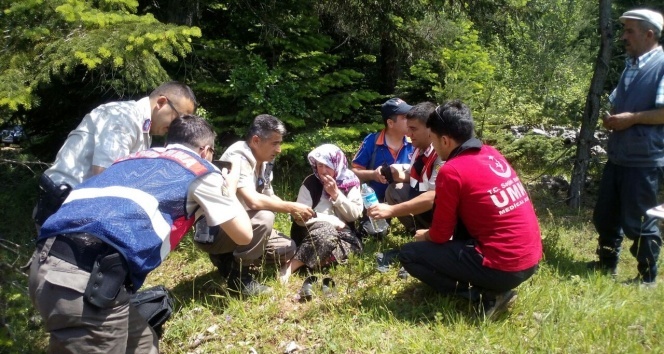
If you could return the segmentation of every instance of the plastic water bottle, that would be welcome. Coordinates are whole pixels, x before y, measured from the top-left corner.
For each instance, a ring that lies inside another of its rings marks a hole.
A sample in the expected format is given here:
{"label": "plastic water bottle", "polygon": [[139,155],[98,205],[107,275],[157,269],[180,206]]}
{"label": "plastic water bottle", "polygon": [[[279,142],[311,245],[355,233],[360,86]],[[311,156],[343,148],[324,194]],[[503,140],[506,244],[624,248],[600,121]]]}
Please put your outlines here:
{"label": "plastic water bottle", "polygon": [[[372,206],[378,204],[379,202],[376,195],[374,190],[369,186],[365,182],[361,186],[361,193],[365,210]],[[369,218],[371,222],[373,228],[376,233],[382,233],[388,229],[388,222],[384,219],[377,219]]]}

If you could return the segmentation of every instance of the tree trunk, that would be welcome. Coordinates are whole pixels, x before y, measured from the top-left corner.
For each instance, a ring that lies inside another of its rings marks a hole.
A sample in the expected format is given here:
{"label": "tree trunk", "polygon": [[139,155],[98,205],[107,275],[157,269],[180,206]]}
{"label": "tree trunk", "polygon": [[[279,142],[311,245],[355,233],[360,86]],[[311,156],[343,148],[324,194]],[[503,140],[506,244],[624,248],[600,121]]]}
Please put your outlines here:
{"label": "tree trunk", "polygon": [[396,87],[399,72],[398,57],[399,52],[395,43],[384,35],[380,43],[380,80],[381,78],[379,93],[385,95],[389,95],[393,94]]}
{"label": "tree trunk", "polygon": [[600,16],[599,17],[601,37],[600,49],[595,64],[594,72],[586,102],[582,120],[581,130],[577,142],[577,151],[570,186],[568,193],[568,204],[570,207],[577,208],[581,205],[589,160],[590,158],[590,144],[592,141],[599,114],[600,98],[608,72],[612,46],[613,32],[610,19],[611,15],[611,0],[600,0],[599,7]]}

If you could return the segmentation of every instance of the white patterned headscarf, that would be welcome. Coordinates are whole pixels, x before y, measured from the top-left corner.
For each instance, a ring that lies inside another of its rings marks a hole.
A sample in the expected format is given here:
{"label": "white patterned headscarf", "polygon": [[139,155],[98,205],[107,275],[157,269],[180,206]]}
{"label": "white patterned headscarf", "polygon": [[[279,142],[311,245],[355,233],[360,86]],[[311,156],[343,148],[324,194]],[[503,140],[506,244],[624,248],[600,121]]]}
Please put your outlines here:
{"label": "white patterned headscarf", "polygon": [[316,163],[318,162],[322,163],[331,168],[335,171],[335,179],[338,187],[342,192],[347,193],[352,187],[361,185],[358,178],[352,171],[348,169],[348,165],[346,157],[342,150],[334,144],[324,144],[311,151],[308,155],[308,159],[315,175],[320,180],[316,167]]}

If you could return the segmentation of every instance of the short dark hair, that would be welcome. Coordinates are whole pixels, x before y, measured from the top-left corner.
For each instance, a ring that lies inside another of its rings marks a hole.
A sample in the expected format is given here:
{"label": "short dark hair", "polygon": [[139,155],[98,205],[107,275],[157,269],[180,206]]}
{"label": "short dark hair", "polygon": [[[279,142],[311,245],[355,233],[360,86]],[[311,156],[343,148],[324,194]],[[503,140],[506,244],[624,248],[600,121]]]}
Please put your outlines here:
{"label": "short dark hair", "polygon": [[284,123],[277,118],[271,115],[265,114],[257,115],[251,125],[247,138],[248,142],[254,135],[258,136],[262,139],[268,139],[271,133],[277,133],[283,136],[285,136],[287,132]]}
{"label": "short dark hair", "polygon": [[419,120],[422,124],[426,125],[428,119],[430,115],[436,108],[436,104],[431,102],[422,102],[414,105],[406,115],[407,120]]}
{"label": "short dark hair", "polygon": [[163,84],[158,87],[150,93],[149,98],[157,98],[160,96],[164,96],[172,100],[176,98],[183,98],[188,100],[192,102],[194,107],[194,112],[198,104],[195,95],[190,87],[182,83],[175,81],[171,81]]}
{"label": "short dark hair", "polygon": [[445,135],[451,137],[457,142],[462,143],[470,139],[474,136],[474,124],[469,107],[459,100],[453,100],[447,102],[441,106],[436,107],[429,116],[426,125],[431,131],[439,137]]}
{"label": "short dark hair", "polygon": [[214,147],[214,143],[216,136],[213,128],[205,119],[195,115],[184,115],[175,119],[171,124],[168,131],[166,141],[169,144],[182,144],[193,149],[208,145]]}

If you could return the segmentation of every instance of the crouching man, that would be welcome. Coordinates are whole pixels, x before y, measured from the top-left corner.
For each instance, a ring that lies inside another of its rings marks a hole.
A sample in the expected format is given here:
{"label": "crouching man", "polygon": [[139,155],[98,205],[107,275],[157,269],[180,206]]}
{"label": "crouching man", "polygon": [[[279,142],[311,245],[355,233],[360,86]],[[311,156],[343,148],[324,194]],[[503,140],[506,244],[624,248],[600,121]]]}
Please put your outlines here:
{"label": "crouching man", "polygon": [[276,117],[262,113],[255,118],[250,128],[246,140],[234,143],[223,153],[221,160],[225,161],[238,160],[232,168],[239,171],[240,175],[237,190],[238,197],[250,217],[253,228],[252,242],[247,245],[238,244],[229,236],[223,228],[208,228],[209,222],[199,221],[196,226],[195,240],[198,247],[209,254],[211,261],[218,269],[222,277],[226,278],[227,290],[247,296],[253,296],[271,292],[271,288],[256,281],[250,271],[250,265],[258,265],[263,262],[284,265],[294,256],[296,249],[295,241],[274,230],[275,212],[288,213],[300,221],[307,221],[315,214],[312,208],[301,203],[284,201],[275,194],[272,187],[273,173],[273,161],[281,151],[281,144],[286,131],[284,124]]}
{"label": "crouching man", "polygon": [[516,297],[515,288],[534,274],[542,255],[542,247],[540,230],[533,206],[516,172],[498,151],[474,138],[474,125],[469,108],[459,101],[453,101],[434,109],[426,122],[432,136],[432,143],[439,156],[446,161],[437,175],[434,215],[430,229],[418,230],[415,235],[415,241],[404,245],[400,253],[400,259],[405,269],[412,275],[441,293],[460,295],[478,301],[480,311],[489,319],[493,319],[508,308]]}
{"label": "crouching man", "polygon": [[102,173],[83,182],[72,191],[58,211],[45,221],[41,229],[31,267],[29,281],[29,291],[32,302],[44,320],[45,327],[50,334],[49,353],[158,353],[158,340],[153,330],[129,301],[130,294],[140,288],[149,272],[158,267],[194,223],[195,214],[205,214],[210,225],[220,225],[237,244],[247,244],[252,240],[251,224],[234,193],[237,176],[222,175],[210,162],[214,149],[215,132],[203,118],[187,115],[175,119],[170,126],[166,147],[141,151],[122,159],[110,166]]}

